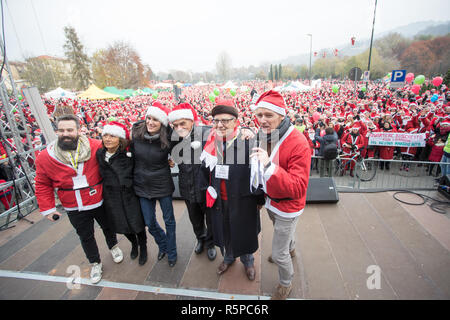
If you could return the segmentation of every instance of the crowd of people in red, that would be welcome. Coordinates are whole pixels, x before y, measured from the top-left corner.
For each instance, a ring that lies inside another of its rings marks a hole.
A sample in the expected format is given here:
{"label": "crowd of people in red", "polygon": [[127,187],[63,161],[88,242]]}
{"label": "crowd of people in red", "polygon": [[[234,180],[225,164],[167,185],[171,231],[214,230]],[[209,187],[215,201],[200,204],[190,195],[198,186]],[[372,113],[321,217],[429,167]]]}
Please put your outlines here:
{"label": "crowd of people in red", "polygon": [[[388,160],[396,157],[406,160],[415,160],[439,162],[442,157],[444,147],[450,127],[450,93],[444,84],[421,94],[414,94],[409,85],[399,89],[390,89],[387,82],[370,82],[366,91],[361,90],[363,83],[355,90],[354,81],[338,82],[322,81],[321,86],[304,92],[280,91],[286,102],[289,117],[299,130],[304,133],[310,143],[312,155],[320,155],[320,143],[315,138],[316,130],[320,129],[320,136],[325,135],[325,129],[330,126],[338,136],[339,146],[343,153],[351,155],[358,150],[364,158],[377,158]],[[82,131],[91,138],[101,138],[102,128],[110,121],[117,121],[131,128],[133,123],[144,118],[146,109],[156,100],[150,95],[133,97],[123,100],[79,100],[65,99],[55,100],[43,99],[50,119],[54,122],[57,108],[71,108],[74,114],[78,115],[82,122]],[[211,125],[210,111],[215,104],[208,98],[209,94],[221,86],[212,84],[204,86],[194,86],[184,87],[178,101],[172,91],[162,91],[158,93],[157,101],[170,110],[180,103],[189,103],[197,112],[199,124]],[[230,89],[221,89],[218,98],[232,99],[240,112],[239,120],[241,125],[257,130],[258,123],[251,111],[252,97],[283,84],[264,81],[251,81],[240,83],[245,90],[237,89],[235,96],[230,95]],[[368,145],[369,135],[374,132],[426,133],[427,146],[422,148],[399,148],[386,146],[374,147]],[[24,100],[24,111],[35,147],[46,144],[33,115]],[[1,157],[6,157],[3,145],[0,145]],[[340,90],[336,93],[331,89],[337,83]],[[401,169],[409,170],[407,166]],[[386,169],[390,169],[387,162]]]}

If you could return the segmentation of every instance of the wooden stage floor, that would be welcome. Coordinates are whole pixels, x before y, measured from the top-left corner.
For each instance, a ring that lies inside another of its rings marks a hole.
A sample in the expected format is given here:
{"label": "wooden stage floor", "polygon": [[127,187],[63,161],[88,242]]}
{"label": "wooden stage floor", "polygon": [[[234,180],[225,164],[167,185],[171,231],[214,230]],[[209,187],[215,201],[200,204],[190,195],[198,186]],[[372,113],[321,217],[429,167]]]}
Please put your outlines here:
{"label": "wooden stage floor", "polygon": [[[144,266],[139,266],[137,260],[130,260],[130,244],[124,236],[118,234],[119,244],[124,253],[124,261],[119,264],[114,264],[98,225],[95,232],[103,263],[103,280],[95,286],[88,283],[90,267],[86,259],[77,236],[66,215],[55,223],[43,218],[37,211],[27,216],[34,224],[21,220],[12,228],[0,232],[0,299],[47,299],[51,300],[68,299],[100,300],[121,299],[268,299],[279,281],[277,267],[266,260],[270,256],[273,227],[265,209],[261,210],[262,231],[260,235],[260,248],[255,254],[256,279],[252,282],[245,277],[243,265],[238,261],[222,276],[216,275],[216,270],[222,259],[219,249],[216,261],[207,260],[206,251],[199,255],[194,254],[195,239],[184,202],[176,199],[174,206],[177,224],[177,239],[178,261],[173,269],[168,266],[167,257],[157,262],[157,247],[152,237],[148,234],[149,259]],[[417,206],[406,205],[394,200],[392,192],[370,194],[340,193],[340,201],[336,204],[308,204],[298,223],[296,233],[296,247],[297,255],[294,259],[295,275],[291,299],[450,299],[450,216],[433,212],[427,205]],[[74,274],[70,266],[77,266],[81,272],[82,284],[77,288],[69,288],[65,281]],[[158,205],[158,218],[161,225],[161,212]],[[431,196],[438,197],[437,192],[430,192]],[[377,284],[377,270],[380,276]]]}

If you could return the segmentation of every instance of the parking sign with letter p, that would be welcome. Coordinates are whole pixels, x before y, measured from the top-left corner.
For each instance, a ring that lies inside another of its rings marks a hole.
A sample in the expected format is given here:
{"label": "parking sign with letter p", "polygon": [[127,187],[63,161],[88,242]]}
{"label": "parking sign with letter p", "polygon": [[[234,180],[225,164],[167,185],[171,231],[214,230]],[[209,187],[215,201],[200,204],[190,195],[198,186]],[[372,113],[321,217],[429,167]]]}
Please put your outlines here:
{"label": "parking sign with letter p", "polygon": [[390,87],[397,88],[404,86],[405,82],[406,74],[406,70],[392,70],[391,75]]}

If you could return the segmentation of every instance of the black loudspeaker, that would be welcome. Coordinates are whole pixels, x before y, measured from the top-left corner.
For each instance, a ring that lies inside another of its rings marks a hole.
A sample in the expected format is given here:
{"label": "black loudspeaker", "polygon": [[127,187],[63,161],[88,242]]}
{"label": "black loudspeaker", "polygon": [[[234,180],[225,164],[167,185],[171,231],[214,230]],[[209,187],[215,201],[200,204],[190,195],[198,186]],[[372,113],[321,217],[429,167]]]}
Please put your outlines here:
{"label": "black loudspeaker", "polygon": [[309,180],[306,199],[306,203],[336,203],[339,201],[339,197],[338,193],[336,189],[335,183],[333,178],[310,178]]}
{"label": "black loudspeaker", "polygon": [[438,190],[439,193],[443,195],[448,199],[450,199],[450,175],[446,175],[442,177],[441,177],[439,181]]}

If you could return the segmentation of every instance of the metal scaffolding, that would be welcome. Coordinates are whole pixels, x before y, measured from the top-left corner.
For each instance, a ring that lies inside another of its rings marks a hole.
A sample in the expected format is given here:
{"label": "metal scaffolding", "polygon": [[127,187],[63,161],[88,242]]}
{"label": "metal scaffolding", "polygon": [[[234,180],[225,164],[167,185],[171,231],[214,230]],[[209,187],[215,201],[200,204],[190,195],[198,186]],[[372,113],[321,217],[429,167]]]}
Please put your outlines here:
{"label": "metal scaffolding", "polygon": [[31,128],[27,122],[24,112],[26,106],[22,99],[19,99],[19,94],[16,87],[4,49],[4,39],[0,37],[1,61],[0,65],[4,65],[1,72],[0,85],[1,108],[0,113],[0,142],[6,153],[6,158],[0,159],[0,168],[3,178],[6,182],[0,184],[0,196],[1,200],[0,209],[0,230],[8,228],[12,222],[22,219],[27,215],[37,208],[37,204],[34,189],[35,165],[35,150],[33,147],[31,136]]}

